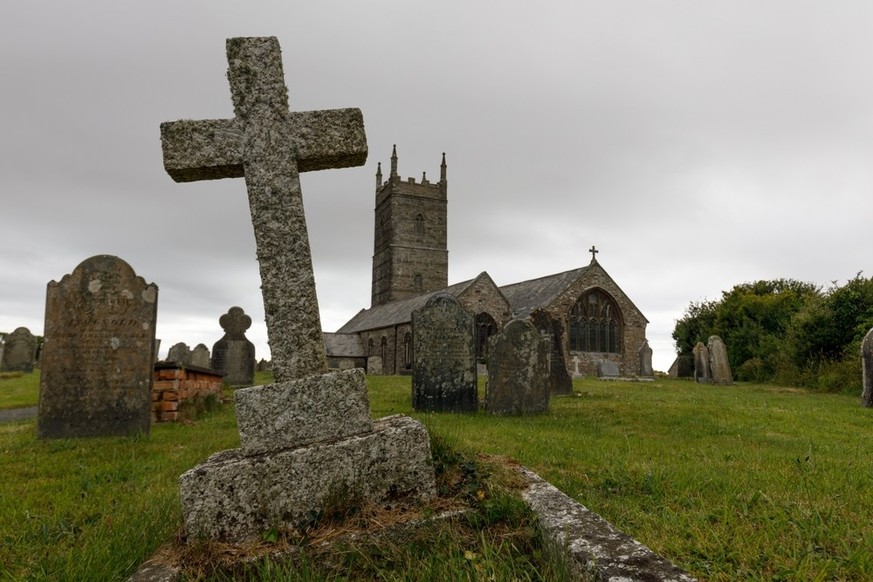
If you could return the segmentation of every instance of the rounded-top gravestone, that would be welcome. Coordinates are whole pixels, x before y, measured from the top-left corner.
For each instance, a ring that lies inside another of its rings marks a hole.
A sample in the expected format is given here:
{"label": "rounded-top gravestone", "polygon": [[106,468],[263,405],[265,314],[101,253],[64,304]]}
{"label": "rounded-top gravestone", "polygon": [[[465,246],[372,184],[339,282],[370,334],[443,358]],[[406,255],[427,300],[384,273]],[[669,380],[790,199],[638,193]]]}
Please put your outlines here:
{"label": "rounded-top gravestone", "polygon": [[0,361],[0,371],[15,372],[24,372],[29,373],[33,371],[37,344],[35,336],[25,327],[19,327],[6,336],[4,347]]}
{"label": "rounded-top gravestone", "polygon": [[463,309],[457,299],[449,293],[438,293],[427,301],[426,306],[412,313],[413,343],[413,372],[412,385],[413,391],[412,402],[414,410],[425,411],[464,412],[476,410],[478,406],[475,334],[475,317]]}
{"label": "rounded-top gravestone", "polygon": [[120,435],[149,432],[151,420],[153,371],[158,288],[137,275],[128,263],[115,256],[99,255],[85,260],[59,282],[51,281],[47,287],[44,340],[37,429],[41,438]]}
{"label": "rounded-top gravestone", "polygon": [[542,336],[533,324],[527,320],[516,319],[509,322],[501,332],[489,338],[490,357],[488,367],[488,379],[486,391],[486,409],[491,414],[525,414],[543,412],[548,408],[550,390],[549,377],[549,356],[551,349],[551,342]]}

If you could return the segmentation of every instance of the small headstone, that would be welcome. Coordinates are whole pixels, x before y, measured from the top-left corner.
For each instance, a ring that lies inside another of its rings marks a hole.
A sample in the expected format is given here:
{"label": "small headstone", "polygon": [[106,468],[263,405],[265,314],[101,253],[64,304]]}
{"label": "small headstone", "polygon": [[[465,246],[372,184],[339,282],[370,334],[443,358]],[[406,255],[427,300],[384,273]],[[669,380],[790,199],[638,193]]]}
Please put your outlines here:
{"label": "small headstone", "polygon": [[694,377],[694,355],[679,355],[671,365],[668,371],[668,376],[674,378],[690,378]]}
{"label": "small headstone", "polygon": [[24,372],[29,373],[33,371],[37,345],[36,337],[25,327],[19,327],[6,336],[2,356],[0,360],[0,371],[15,372]]}
{"label": "small headstone", "polygon": [[171,347],[168,351],[168,355],[166,359],[167,362],[174,362],[182,366],[190,365],[191,361],[191,353],[189,347],[183,342],[179,342]]}
{"label": "small headstone", "polygon": [[732,376],[725,344],[719,336],[713,335],[708,339],[707,348],[709,352],[711,380],[713,384],[728,385],[732,384]]}
{"label": "small headstone", "polygon": [[711,366],[709,350],[702,342],[698,342],[693,349],[694,365],[694,377],[696,382],[701,383],[711,383]]}
{"label": "small headstone", "polygon": [[550,370],[549,374],[550,394],[555,395],[571,394],[573,390],[571,377],[568,371],[563,352],[559,347],[563,345],[564,325],[560,320],[553,318],[545,311],[540,308],[531,313],[531,320],[534,325],[550,342]]}
{"label": "small headstone", "polygon": [[648,340],[644,340],[642,345],[639,350],[640,370],[639,375],[645,377],[650,377],[654,375],[652,361],[653,351],[649,345]]}
{"label": "small headstone", "polygon": [[208,347],[204,344],[200,343],[191,350],[190,357],[190,365],[193,366],[206,369],[210,368],[210,353]]}
{"label": "small headstone", "polygon": [[414,410],[423,411],[461,412],[476,411],[478,402],[476,365],[475,317],[463,309],[455,297],[447,293],[438,293],[429,299],[424,307],[412,313],[412,325],[414,341],[413,352],[412,402]]}
{"label": "small headstone", "polygon": [[486,409],[491,414],[523,414],[543,412],[548,408],[550,390],[549,375],[549,358],[551,350],[551,342],[540,333],[530,321],[517,319],[509,322],[501,332],[489,338],[489,352],[488,377],[486,391]]}
{"label": "small headstone", "polygon": [[155,336],[158,288],[137,275],[126,262],[115,256],[99,255],[85,260],[59,282],[51,281],[47,287],[44,342],[37,428],[39,437],[48,438],[118,435],[150,432]]}
{"label": "small headstone", "polygon": [[245,336],[245,331],[250,327],[252,322],[250,316],[246,315],[242,308],[234,306],[230,308],[228,312],[219,318],[219,324],[225,331],[225,335],[214,344],[212,352],[211,368],[224,374],[226,382],[231,385],[251,385],[254,379],[255,359],[255,347]]}
{"label": "small headstone", "polygon": [[873,329],[871,329],[864,338],[861,345],[862,373],[862,386],[861,405],[864,407],[873,407]]}
{"label": "small headstone", "polygon": [[597,362],[597,374],[598,378],[618,378],[621,376],[620,371],[619,364],[613,361],[604,360]]}

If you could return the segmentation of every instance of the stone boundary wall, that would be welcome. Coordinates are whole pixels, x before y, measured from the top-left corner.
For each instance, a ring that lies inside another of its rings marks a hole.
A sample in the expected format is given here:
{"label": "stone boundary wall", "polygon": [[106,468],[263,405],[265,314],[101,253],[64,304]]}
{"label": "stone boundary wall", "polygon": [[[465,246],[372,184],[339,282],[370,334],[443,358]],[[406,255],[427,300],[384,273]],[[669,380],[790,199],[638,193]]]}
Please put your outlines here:
{"label": "stone boundary wall", "polygon": [[179,408],[183,402],[214,395],[220,399],[223,382],[223,375],[216,371],[190,366],[179,366],[174,363],[159,364],[155,365],[152,393],[152,422],[173,422],[179,419]]}

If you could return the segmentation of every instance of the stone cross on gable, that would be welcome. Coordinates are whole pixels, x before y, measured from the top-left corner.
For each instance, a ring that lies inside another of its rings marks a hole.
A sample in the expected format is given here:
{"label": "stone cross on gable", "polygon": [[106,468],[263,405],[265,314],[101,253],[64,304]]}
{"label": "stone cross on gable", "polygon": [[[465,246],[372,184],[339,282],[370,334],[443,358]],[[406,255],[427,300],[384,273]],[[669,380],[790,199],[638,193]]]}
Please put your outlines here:
{"label": "stone cross on gable", "polygon": [[594,245],[592,245],[592,246],[589,250],[589,251],[592,255],[592,262],[596,261],[596,254],[600,252],[600,251],[596,249]]}
{"label": "stone cross on gable", "polygon": [[176,182],[237,177],[245,178],[256,242],[268,334],[276,381],[283,381],[326,371],[326,360],[298,172],[363,165],[368,154],[361,110],[355,108],[290,113],[278,40],[274,37],[260,38],[232,38],[227,40],[228,74],[235,114],[233,119],[162,122],[161,133],[165,169]]}

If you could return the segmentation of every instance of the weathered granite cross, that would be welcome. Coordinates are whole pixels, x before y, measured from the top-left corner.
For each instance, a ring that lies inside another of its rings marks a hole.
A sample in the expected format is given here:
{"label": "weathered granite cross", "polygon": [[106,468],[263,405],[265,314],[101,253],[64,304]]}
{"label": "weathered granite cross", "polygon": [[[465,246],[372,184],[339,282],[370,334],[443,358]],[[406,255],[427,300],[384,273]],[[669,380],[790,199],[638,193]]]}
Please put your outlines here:
{"label": "weathered granite cross", "polygon": [[237,177],[245,178],[259,261],[266,321],[275,377],[280,382],[326,371],[325,353],[298,172],[363,165],[368,154],[361,110],[357,108],[290,113],[278,40],[274,37],[259,38],[232,38],[227,40],[228,74],[235,114],[235,119],[183,121],[161,123],[161,134],[165,169],[176,182]]}

